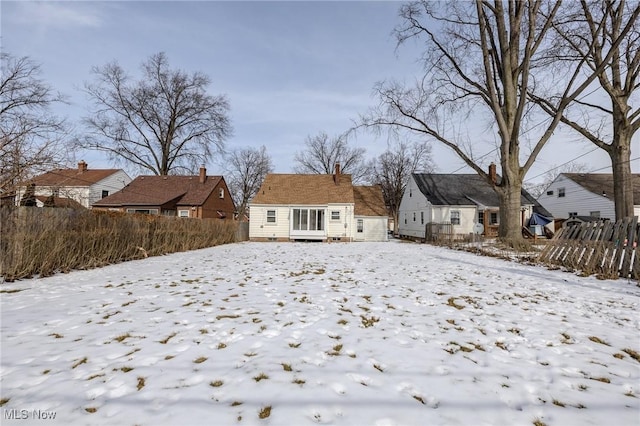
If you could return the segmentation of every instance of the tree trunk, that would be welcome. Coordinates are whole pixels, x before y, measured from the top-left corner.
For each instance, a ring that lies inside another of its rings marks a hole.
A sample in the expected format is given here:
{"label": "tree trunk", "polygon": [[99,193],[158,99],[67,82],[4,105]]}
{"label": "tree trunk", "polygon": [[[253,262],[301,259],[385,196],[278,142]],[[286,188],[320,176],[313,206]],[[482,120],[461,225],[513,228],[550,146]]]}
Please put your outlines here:
{"label": "tree trunk", "polygon": [[498,193],[500,201],[500,208],[499,215],[500,219],[498,233],[498,238],[503,241],[515,247],[519,246],[522,241],[521,218],[521,183],[513,182],[510,185],[499,188]]}
{"label": "tree trunk", "polygon": [[617,131],[614,135],[614,140],[607,151],[608,151],[612,163],[614,191],[615,215],[616,220],[620,220],[626,217],[632,217],[634,214],[633,185],[630,163],[631,150],[630,152],[631,136],[627,131]]}

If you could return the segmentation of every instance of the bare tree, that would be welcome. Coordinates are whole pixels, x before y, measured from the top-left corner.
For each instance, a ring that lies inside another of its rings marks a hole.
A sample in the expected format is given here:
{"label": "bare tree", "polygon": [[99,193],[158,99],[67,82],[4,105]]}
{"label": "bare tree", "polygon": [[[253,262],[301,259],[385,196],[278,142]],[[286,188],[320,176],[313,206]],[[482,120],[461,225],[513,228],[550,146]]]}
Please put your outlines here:
{"label": "bare tree", "polygon": [[[524,177],[555,130],[566,106],[589,86],[596,76],[595,71],[585,78],[581,62],[569,69],[564,90],[554,105],[559,113],[550,120],[536,122],[526,93],[534,82],[532,72],[538,58],[538,51],[544,43],[560,5],[560,1],[534,0],[513,1],[477,0],[473,2],[417,2],[402,6],[400,13],[404,23],[395,30],[399,44],[412,39],[423,39],[426,43],[424,52],[425,74],[412,88],[396,83],[381,83],[375,89],[380,100],[379,107],[363,117],[363,126],[389,126],[406,129],[418,135],[434,139],[451,149],[494,188],[500,199],[499,238],[516,243],[522,239],[520,222],[521,190]],[[501,179],[494,183],[474,152],[484,132],[495,138],[501,169]],[[489,132],[478,124],[482,117],[488,118]]]}
{"label": "bare tree", "polygon": [[210,78],[199,72],[190,73],[169,68],[168,59],[164,53],[158,53],[147,59],[142,65],[142,77],[135,82],[116,62],[93,68],[94,82],[85,84],[85,90],[95,107],[84,121],[91,133],[79,141],[82,147],[106,152],[113,160],[125,162],[158,175],[166,175],[172,173],[194,172],[198,166],[207,162],[216,150],[220,152],[232,131],[229,116],[229,102],[224,95],[211,96],[205,91],[210,83]]}
{"label": "bare tree", "polygon": [[250,148],[236,149],[232,150],[228,156],[227,163],[227,173],[229,189],[232,194],[235,203],[237,207],[238,217],[241,218],[245,214],[248,204],[258,191],[264,180],[265,176],[273,171],[273,164],[271,158],[268,154],[264,145],[259,148]]}
{"label": "bare tree", "polygon": [[399,208],[406,187],[412,174],[418,171],[423,172],[432,172],[434,168],[431,156],[431,146],[425,142],[419,143],[397,142],[389,146],[387,150],[376,159],[372,160],[370,165],[373,175],[373,181],[381,186],[385,203],[394,220],[394,233],[397,233],[398,225]]}
{"label": "bare tree", "polygon": [[[596,72],[600,90],[595,91],[606,95],[598,96],[592,94],[586,99],[576,99],[562,115],[562,121],[597,146],[607,152],[611,159],[614,182],[614,198],[616,220],[634,215],[633,187],[630,163],[632,138],[640,127],[640,109],[632,107],[631,100],[640,85],[640,4],[636,1],[628,2],[624,0],[583,0],[572,4],[554,26],[558,39],[558,45],[550,53],[560,58],[552,65],[565,67],[567,62],[585,62],[591,71]],[[557,115],[558,111],[553,101],[557,94],[546,96],[532,93],[532,99],[551,115]]]}
{"label": "bare tree", "polygon": [[340,164],[342,173],[351,174],[353,182],[363,182],[367,180],[370,174],[367,165],[365,156],[366,150],[363,148],[358,148],[350,147],[344,135],[330,138],[325,132],[321,132],[313,137],[309,136],[305,142],[306,148],[304,151],[295,153],[294,160],[298,165],[293,170],[298,173],[319,174],[330,174],[334,173],[336,163]]}
{"label": "bare tree", "polygon": [[48,169],[60,167],[69,163],[72,159],[72,155],[65,142],[67,131],[64,119],[56,117],[50,110],[53,105],[65,102],[64,98],[40,78],[42,68],[27,57],[16,58],[4,51],[1,55],[2,72],[0,82],[0,188],[10,191],[16,184]]}

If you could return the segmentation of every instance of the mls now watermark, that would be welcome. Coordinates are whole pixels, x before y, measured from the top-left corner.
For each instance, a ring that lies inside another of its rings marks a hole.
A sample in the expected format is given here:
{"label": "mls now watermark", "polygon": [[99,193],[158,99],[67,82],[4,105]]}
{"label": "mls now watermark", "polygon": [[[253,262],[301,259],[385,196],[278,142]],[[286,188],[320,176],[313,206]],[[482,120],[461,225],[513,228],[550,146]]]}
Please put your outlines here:
{"label": "mls now watermark", "polygon": [[3,409],[3,418],[6,420],[29,420],[27,419],[36,420],[55,420],[57,412],[53,411],[48,411],[35,409],[31,410],[23,409]]}

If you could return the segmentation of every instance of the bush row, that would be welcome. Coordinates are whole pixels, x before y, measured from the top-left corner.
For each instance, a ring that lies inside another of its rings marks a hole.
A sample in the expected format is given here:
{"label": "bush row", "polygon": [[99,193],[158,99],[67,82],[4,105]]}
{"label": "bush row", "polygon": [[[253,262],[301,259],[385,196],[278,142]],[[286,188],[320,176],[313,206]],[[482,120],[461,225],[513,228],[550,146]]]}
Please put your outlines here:
{"label": "bush row", "polygon": [[0,275],[7,281],[34,276],[47,276],[57,272],[65,272],[75,269],[87,269],[145,257],[198,249],[237,241],[239,222],[215,219],[190,219],[145,215],[135,215],[112,212],[84,211],[54,208],[19,207],[15,208],[0,208]]}

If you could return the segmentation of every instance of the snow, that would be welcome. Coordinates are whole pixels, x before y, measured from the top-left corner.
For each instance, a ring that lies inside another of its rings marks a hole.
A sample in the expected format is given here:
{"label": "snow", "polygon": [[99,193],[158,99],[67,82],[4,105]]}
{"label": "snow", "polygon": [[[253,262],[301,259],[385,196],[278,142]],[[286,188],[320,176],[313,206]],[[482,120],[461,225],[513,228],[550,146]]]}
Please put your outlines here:
{"label": "snow", "polygon": [[224,425],[532,425],[536,420],[547,425],[636,425],[640,423],[640,362],[629,355],[640,350],[640,286],[626,280],[607,281],[426,245],[394,241],[386,243],[242,243],[124,263],[103,268],[1,284],[1,373],[2,425],[43,423],[37,416],[56,417],[46,421],[53,424]]}

